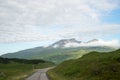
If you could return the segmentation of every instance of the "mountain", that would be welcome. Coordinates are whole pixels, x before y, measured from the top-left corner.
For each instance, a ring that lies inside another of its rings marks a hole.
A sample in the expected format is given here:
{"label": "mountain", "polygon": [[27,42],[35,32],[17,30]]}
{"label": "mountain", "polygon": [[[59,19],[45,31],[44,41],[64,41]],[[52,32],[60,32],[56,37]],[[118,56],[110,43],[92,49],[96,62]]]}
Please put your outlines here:
{"label": "mountain", "polygon": [[15,58],[30,59],[41,59],[54,62],[55,63],[61,63],[63,61],[71,59],[75,59],[80,57],[89,52],[93,51],[106,52],[115,50],[116,49],[108,46],[79,46],[79,45],[92,43],[94,43],[92,42],[96,40],[89,41],[89,43],[84,43],[80,41],[78,41],[74,39],[64,39],[59,41],[58,41],[54,43],[47,47],[38,47],[24,50],[12,53],[8,53],[1,56],[7,58]]}
{"label": "mountain", "polygon": [[107,41],[95,39],[93,39],[89,41],[85,42],[79,41],[73,38],[71,39],[63,39],[58,41],[54,43],[47,47],[54,48],[67,48],[80,47],[94,47],[92,46],[96,47],[98,46],[105,47],[103,46],[111,47],[115,48],[118,47],[118,42],[116,41]]}
{"label": "mountain", "polygon": [[78,45],[82,42],[81,41],[77,41],[77,40],[73,38],[71,39],[63,39],[56,42],[49,46],[50,47],[57,48],[70,47],[75,47],[80,46]]}
{"label": "mountain", "polygon": [[50,79],[51,77],[51,80],[120,80],[120,49],[115,51],[109,52],[91,52],[78,59],[73,60],[69,60],[64,62],[60,64],[52,70],[48,71],[47,73]]}
{"label": "mountain", "polygon": [[100,41],[97,39],[93,39],[91,40],[85,43],[92,43]]}
{"label": "mountain", "polygon": [[46,48],[36,47],[38,48],[34,48],[20,51],[13,53],[9,53],[2,55],[2,57],[9,58],[15,58],[30,59],[41,59],[53,62],[59,64],[57,63],[61,63],[63,61],[71,59],[75,59],[80,57],[89,52],[93,51],[106,52],[115,50],[114,48],[108,47],[85,47],[69,48]]}

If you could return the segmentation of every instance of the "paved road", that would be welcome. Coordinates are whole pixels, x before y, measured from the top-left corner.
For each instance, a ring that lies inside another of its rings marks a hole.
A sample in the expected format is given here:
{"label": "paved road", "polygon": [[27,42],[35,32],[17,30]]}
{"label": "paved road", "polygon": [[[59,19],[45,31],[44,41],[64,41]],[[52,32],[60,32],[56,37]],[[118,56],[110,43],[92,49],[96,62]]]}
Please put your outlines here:
{"label": "paved road", "polygon": [[47,71],[53,68],[54,67],[49,67],[51,68],[40,69],[31,76],[26,79],[27,80],[49,80],[46,74]]}

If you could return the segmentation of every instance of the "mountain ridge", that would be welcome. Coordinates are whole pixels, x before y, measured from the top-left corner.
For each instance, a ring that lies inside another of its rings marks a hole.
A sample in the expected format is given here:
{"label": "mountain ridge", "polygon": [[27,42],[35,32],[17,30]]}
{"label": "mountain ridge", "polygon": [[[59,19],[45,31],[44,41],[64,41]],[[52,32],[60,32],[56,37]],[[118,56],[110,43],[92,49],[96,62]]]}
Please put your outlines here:
{"label": "mountain ridge", "polygon": [[[55,48],[64,48],[77,47],[81,47],[88,46],[86,47],[93,46],[103,46],[114,47],[114,48],[117,46],[113,45],[113,43],[109,41],[106,41],[97,39],[93,39],[86,42],[84,42],[74,39],[76,38],[72,38],[70,39],[62,39],[48,46],[48,47]],[[116,42],[115,44],[117,44]]]}
{"label": "mountain ridge", "polygon": [[54,43],[47,47],[59,48],[57,47],[61,48],[65,46],[65,44],[70,43],[78,43],[78,44],[82,42],[75,39],[76,38],[73,38],[69,39],[63,39],[58,41]]}
{"label": "mountain ridge", "polygon": [[65,40],[61,40],[57,42],[52,44],[53,45],[59,44],[59,42],[61,43],[59,47],[55,47],[55,48],[51,46],[45,47],[39,47],[28,49],[27,49],[20,51],[12,53],[8,53],[1,56],[7,58],[15,58],[30,59],[41,59],[54,62],[55,63],[59,63],[66,60],[79,58],[80,57],[89,52],[92,51],[106,52],[115,50],[116,49],[108,46],[85,46],[69,47],[64,47],[64,45],[66,46],[64,43],[64,42],[68,44],[70,41],[70,43],[73,42],[81,44],[81,41],[78,41],[74,39],[63,39]]}

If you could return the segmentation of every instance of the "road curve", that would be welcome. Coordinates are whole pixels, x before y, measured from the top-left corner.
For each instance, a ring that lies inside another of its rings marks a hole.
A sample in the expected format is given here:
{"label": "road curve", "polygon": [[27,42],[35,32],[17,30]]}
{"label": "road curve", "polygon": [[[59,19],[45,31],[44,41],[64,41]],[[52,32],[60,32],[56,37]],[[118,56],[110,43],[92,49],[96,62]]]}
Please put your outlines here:
{"label": "road curve", "polygon": [[48,68],[40,69],[32,75],[25,80],[49,80],[49,79],[46,74],[47,71],[53,68],[54,67],[52,67]]}

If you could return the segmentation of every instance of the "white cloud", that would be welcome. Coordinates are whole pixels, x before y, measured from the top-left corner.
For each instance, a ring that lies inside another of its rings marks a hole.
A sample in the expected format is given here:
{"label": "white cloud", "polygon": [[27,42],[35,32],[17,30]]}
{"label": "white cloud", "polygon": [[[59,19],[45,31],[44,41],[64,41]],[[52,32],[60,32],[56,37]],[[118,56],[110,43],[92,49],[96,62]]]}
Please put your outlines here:
{"label": "white cloud", "polygon": [[[102,24],[100,18],[105,14],[103,13],[108,13],[117,8],[119,4],[120,1],[118,0],[111,1],[111,0],[65,0],[19,0],[0,0],[0,42],[5,42],[24,41],[44,40],[55,40],[65,37],[63,38],[74,37],[78,38],[93,37],[98,37],[104,34],[105,35],[111,34],[115,33],[120,32],[120,25],[112,24],[114,25],[100,25]],[[96,34],[96,35],[93,34],[97,33]]]}
{"label": "white cloud", "polygon": [[78,39],[81,40],[82,39],[83,40],[87,39],[98,38],[107,36],[115,34],[118,34],[120,31],[120,25],[112,24],[108,24],[110,25],[107,24],[105,25],[96,25],[94,28],[93,26],[83,27],[80,28],[78,27],[64,28],[64,31],[63,29],[60,33],[59,31],[60,34],[58,34],[62,37],[67,38],[73,38],[73,37]]}
{"label": "white cloud", "polygon": [[113,40],[109,41],[100,40],[93,42],[89,43],[85,44],[87,43],[83,43],[79,46],[107,46],[116,47],[120,47],[120,45],[118,44],[120,44],[119,40]]}
{"label": "white cloud", "polygon": [[107,46],[111,47],[116,48],[120,47],[120,45],[118,44],[120,44],[119,40],[113,40],[109,41],[100,40],[96,41],[87,43],[86,42],[78,43],[73,42],[69,43],[66,43],[64,47],[81,47],[88,46],[86,47],[90,46],[88,47],[93,46],[91,47],[98,46]]}

